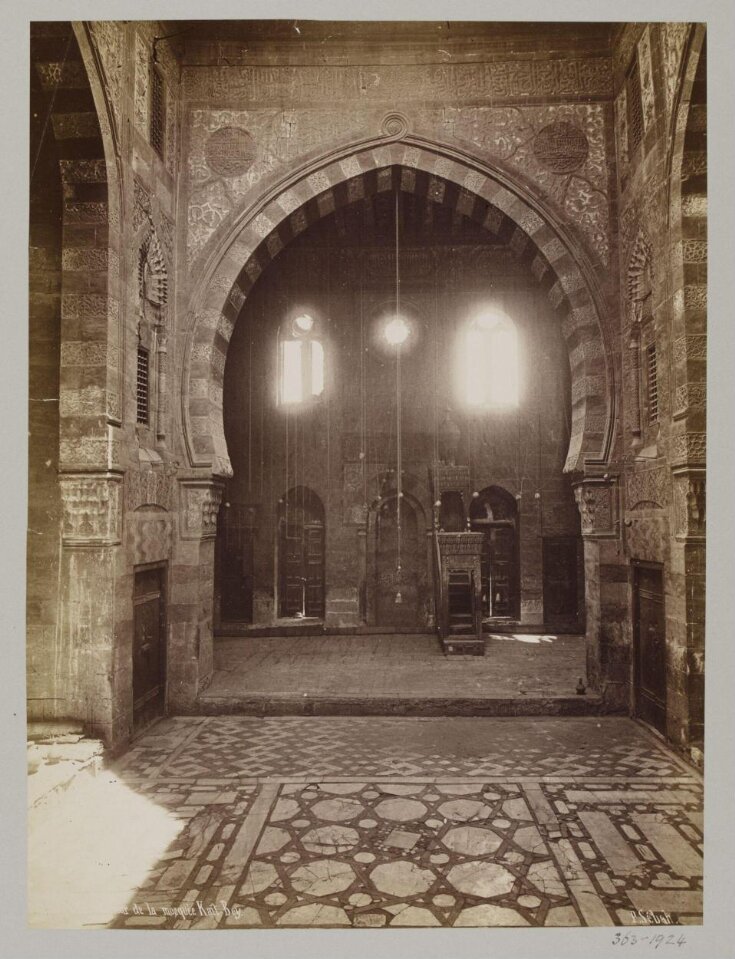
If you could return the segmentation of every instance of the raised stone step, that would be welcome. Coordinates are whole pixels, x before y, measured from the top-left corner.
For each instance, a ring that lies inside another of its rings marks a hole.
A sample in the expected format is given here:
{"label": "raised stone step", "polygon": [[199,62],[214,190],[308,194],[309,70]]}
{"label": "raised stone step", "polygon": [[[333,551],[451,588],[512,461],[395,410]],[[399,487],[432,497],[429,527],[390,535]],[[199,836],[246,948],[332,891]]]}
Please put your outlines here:
{"label": "raised stone step", "polygon": [[453,633],[456,627],[452,625],[450,628],[453,634],[443,638],[441,642],[443,651],[446,656],[466,655],[481,656],[485,656],[485,642],[481,637],[473,636],[460,636]]}
{"label": "raised stone step", "polygon": [[203,695],[188,708],[179,710],[180,714],[201,715],[238,715],[275,716],[279,715],[366,716],[566,716],[599,715],[611,712],[598,695],[531,697],[521,695],[501,698],[423,697],[366,697],[308,696],[292,694],[262,694],[215,696]]}

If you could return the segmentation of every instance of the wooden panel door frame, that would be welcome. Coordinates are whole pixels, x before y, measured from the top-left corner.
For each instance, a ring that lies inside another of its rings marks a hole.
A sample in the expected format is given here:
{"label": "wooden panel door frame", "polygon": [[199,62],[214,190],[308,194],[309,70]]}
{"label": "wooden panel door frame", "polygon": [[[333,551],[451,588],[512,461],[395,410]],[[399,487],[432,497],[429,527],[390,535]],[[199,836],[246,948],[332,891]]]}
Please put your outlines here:
{"label": "wooden panel door frame", "polygon": [[[542,536],[542,576],[543,622],[552,631],[567,631],[578,632],[580,621],[580,555],[582,548],[580,537],[574,534],[563,533]],[[574,590],[573,601],[574,609],[567,612],[553,613],[550,609],[552,603],[551,590],[554,577],[549,570],[554,561],[551,554],[554,549],[568,550],[567,559],[573,558],[573,579]]]}
{"label": "wooden panel door frame", "polygon": [[[258,530],[256,519],[258,511],[258,504],[236,503],[222,504],[219,514],[215,552],[215,572],[216,594],[218,598],[216,626],[233,623],[253,623],[255,565],[255,543]],[[233,582],[232,568],[227,565],[237,560],[235,580],[241,589],[240,596],[229,592]],[[232,607],[242,600],[244,607],[244,615],[230,615]]]}
{"label": "wooden panel door frame", "polygon": [[[295,604],[289,602],[287,592],[287,555],[286,551],[289,529],[298,530],[300,535],[291,539],[300,542],[301,546],[298,607],[306,612],[306,618],[323,620],[326,613],[326,523],[322,501],[314,491],[303,486],[290,491],[279,501],[274,532],[274,616],[279,619],[296,617],[296,609],[289,615],[286,610]],[[307,555],[317,529],[320,531],[321,563],[308,562],[314,555]],[[285,501],[295,493],[294,515],[298,521],[290,522],[283,512]],[[321,573],[321,584],[317,583],[308,573],[317,567]]]}
{"label": "wooden panel door frame", "polygon": [[133,569],[133,633],[131,651],[131,656],[133,660],[133,674],[131,678],[131,694],[133,718],[133,730],[135,734],[143,731],[151,722],[144,723],[139,726],[135,726],[135,645],[136,641],[135,630],[135,610],[137,602],[143,598],[136,595],[136,582],[138,574],[153,571],[159,571],[160,595],[159,629],[160,643],[159,649],[160,655],[160,663],[159,674],[161,678],[161,716],[167,715],[168,709],[168,613],[167,607],[169,590],[169,565],[167,561],[154,562],[135,565]]}
{"label": "wooden panel door frame", "polygon": [[[631,700],[635,716],[658,729],[665,735],[667,718],[667,663],[666,640],[666,616],[664,564],[645,561],[633,560],[632,565],[632,623],[633,633],[632,668],[631,672],[632,684]],[[660,572],[661,582],[660,600],[661,608],[660,618],[663,625],[663,662],[661,711],[662,713],[660,725],[653,721],[642,703],[644,693],[641,675],[641,657],[643,649],[639,633],[641,622],[640,601],[641,597],[640,576],[642,571]]]}

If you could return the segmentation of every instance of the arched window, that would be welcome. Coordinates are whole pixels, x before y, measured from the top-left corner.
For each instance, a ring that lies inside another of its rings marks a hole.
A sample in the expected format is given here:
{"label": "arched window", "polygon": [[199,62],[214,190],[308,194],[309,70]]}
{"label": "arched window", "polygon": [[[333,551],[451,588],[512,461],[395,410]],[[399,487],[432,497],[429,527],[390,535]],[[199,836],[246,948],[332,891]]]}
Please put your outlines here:
{"label": "arched window", "polygon": [[308,313],[301,313],[280,328],[278,338],[278,405],[289,406],[304,403],[320,396],[324,389],[324,349],[320,337],[317,321]]}
{"label": "arched window", "polygon": [[465,403],[474,409],[517,406],[519,398],[518,347],[516,328],[511,319],[504,314],[494,312],[481,315],[470,322],[463,335],[459,376],[460,390]]}

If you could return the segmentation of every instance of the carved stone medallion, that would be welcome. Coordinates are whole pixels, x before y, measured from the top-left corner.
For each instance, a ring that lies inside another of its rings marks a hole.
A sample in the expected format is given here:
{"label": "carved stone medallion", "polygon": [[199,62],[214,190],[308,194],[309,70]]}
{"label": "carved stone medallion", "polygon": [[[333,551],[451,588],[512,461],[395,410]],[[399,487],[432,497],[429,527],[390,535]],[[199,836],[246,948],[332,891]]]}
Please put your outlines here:
{"label": "carved stone medallion", "polygon": [[205,154],[207,164],[213,172],[225,177],[237,177],[246,173],[254,161],[256,150],[255,143],[250,133],[241,127],[227,126],[213,132],[206,141]]}
{"label": "carved stone medallion", "polygon": [[542,128],[535,138],[533,147],[535,156],[543,166],[555,173],[562,174],[571,173],[583,165],[589,155],[589,143],[584,131],[577,125],[564,121],[556,121]]}

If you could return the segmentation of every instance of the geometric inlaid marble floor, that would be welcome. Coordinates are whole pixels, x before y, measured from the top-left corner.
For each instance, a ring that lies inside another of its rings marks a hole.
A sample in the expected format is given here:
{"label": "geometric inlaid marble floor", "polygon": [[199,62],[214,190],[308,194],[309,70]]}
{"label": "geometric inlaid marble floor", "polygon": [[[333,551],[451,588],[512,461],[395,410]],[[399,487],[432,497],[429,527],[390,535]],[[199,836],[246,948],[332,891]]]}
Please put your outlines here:
{"label": "geometric inlaid marble floor", "polygon": [[702,789],[700,777],[636,723],[619,717],[544,718],[228,717],[165,719],[140,739],[115,767],[121,780],[181,817],[182,830],[112,925],[116,928],[201,928],[463,926],[545,926],[697,924],[702,922]]}

